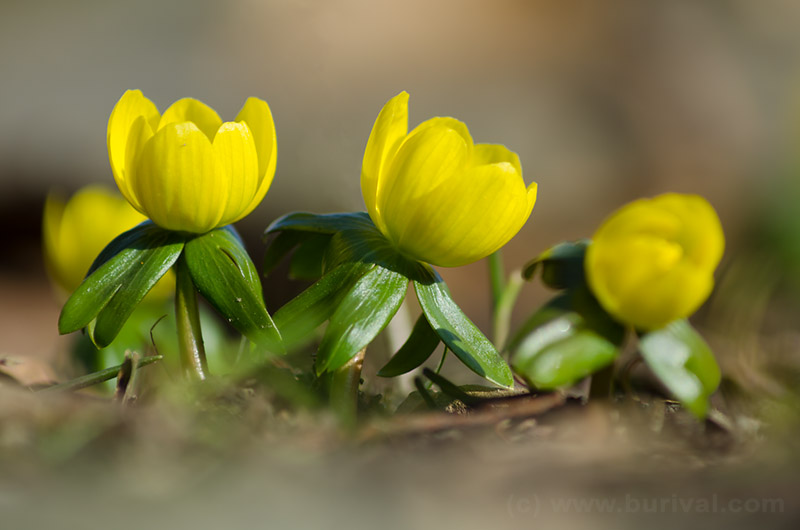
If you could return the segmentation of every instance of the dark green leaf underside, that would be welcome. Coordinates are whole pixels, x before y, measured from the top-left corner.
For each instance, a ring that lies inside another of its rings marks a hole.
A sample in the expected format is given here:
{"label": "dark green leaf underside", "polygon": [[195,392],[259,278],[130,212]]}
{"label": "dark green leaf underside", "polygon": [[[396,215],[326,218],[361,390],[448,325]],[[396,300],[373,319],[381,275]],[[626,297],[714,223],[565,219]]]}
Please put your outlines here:
{"label": "dark green leaf underside", "polygon": [[425,315],[431,326],[448,347],[467,367],[488,380],[505,387],[513,386],[512,373],[507,363],[502,359],[493,345],[484,335],[463,313],[452,299],[444,282],[436,272],[431,270],[429,278],[425,281],[415,281],[414,284],[418,299]]}
{"label": "dark green leaf underside", "polygon": [[431,327],[425,315],[421,314],[414,326],[409,337],[402,346],[386,365],[378,371],[377,375],[383,377],[393,377],[407,373],[422,365],[433,353],[441,341],[439,337]]}

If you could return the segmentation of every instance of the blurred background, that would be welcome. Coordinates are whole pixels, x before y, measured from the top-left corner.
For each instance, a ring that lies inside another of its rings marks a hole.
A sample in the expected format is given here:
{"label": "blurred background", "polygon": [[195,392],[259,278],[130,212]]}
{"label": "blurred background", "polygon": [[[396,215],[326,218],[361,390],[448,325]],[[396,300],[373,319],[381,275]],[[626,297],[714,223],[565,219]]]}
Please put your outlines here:
{"label": "blurred background", "polygon": [[[138,87],[163,110],[176,99],[191,95],[213,106],[224,119],[232,119],[248,95],[267,99],[273,111],[278,133],[278,166],[275,181],[261,206],[239,225],[258,264],[263,253],[260,234],[274,218],[295,209],[322,212],[362,210],[359,177],[361,157],[374,120],[385,101],[403,89],[410,93],[410,126],[438,114],[465,120],[477,142],[503,143],[520,154],[526,180],[539,182],[539,199],[529,223],[506,249],[506,266],[513,269],[559,240],[589,237],[608,212],[633,198],[671,191],[702,193],[717,208],[728,236],[727,265],[746,255],[755,263],[771,263],[767,277],[800,278],[800,234],[797,153],[800,142],[800,4],[791,0],[659,1],[623,0],[454,0],[426,1],[195,0],[122,2],[93,0],[1,0],[0,13],[0,219],[5,247],[0,265],[0,353],[48,355],[59,348],[55,324],[60,305],[48,285],[41,258],[40,219],[45,195],[53,189],[68,194],[91,182],[114,188],[105,143],[107,118],[124,90]],[[484,262],[443,272],[456,299],[484,330],[489,320]],[[290,296],[279,280],[267,282],[268,304],[273,311]],[[533,285],[523,293],[518,319],[547,295]]]}

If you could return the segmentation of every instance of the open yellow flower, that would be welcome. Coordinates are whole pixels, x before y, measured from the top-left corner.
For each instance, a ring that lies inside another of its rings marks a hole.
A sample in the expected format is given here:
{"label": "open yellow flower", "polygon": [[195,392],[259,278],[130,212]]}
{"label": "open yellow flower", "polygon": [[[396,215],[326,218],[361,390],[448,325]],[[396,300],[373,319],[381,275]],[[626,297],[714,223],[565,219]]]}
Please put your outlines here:
{"label": "open yellow flower", "polygon": [[[99,186],[88,186],[78,191],[67,203],[52,194],[46,198],[43,221],[44,256],[48,271],[54,282],[66,293],[72,293],[81,283],[93,262],[102,249],[117,236],[147,219],[136,211],[119,195]],[[170,273],[159,281],[149,295],[149,299],[163,299],[174,289],[174,276]]]}
{"label": "open yellow flower", "polygon": [[720,221],[712,206],[701,196],[670,193],[629,203],[612,214],[595,233],[586,254],[586,274],[589,285],[604,309],[620,321],[646,331],[661,328],[673,320],[688,317],[707,299],[714,285],[713,273],[720,261],[724,250],[724,235]]}
{"label": "open yellow flower", "polygon": [[161,115],[154,104],[138,90],[128,90],[116,105],[109,119],[107,140],[110,162],[119,189],[132,206],[163,228],[176,231],[203,233],[239,220],[248,214],[261,202],[273,179],[276,162],[276,136],[271,111],[265,101],[249,97],[234,122],[223,122],[214,110],[197,100],[189,98],[178,100]]}
{"label": "open yellow flower", "polygon": [[441,266],[460,266],[479,260],[502,247],[520,230],[530,215],[536,199],[537,183],[532,183],[526,189],[518,156],[501,145],[474,144],[466,125],[455,119],[438,117],[429,119],[408,133],[408,93],[402,92],[387,103],[378,116],[367,144],[362,166],[361,181],[362,194],[370,216],[377,227],[401,252],[415,259]]}

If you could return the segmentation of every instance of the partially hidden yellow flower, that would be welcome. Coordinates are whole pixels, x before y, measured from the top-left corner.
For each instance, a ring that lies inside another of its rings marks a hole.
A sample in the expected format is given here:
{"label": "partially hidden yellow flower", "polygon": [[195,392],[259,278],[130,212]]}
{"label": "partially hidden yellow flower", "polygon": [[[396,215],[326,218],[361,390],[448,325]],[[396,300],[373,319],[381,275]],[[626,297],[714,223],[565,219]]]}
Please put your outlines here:
{"label": "partially hidden yellow flower", "polygon": [[[45,264],[54,283],[67,294],[71,293],[79,286],[95,259],[105,246],[121,233],[132,228],[147,219],[129,205],[123,197],[101,186],[88,186],[81,189],[67,202],[52,194],[47,197],[43,217],[43,236]],[[174,277],[171,272],[161,279],[151,291],[147,298],[156,300],[165,298],[174,289]]]}
{"label": "partially hidden yellow flower", "polygon": [[591,289],[603,307],[618,320],[643,330],[659,329],[674,320],[687,317],[696,311],[711,293],[714,283],[713,274],[721,259],[724,249],[724,235],[720,221],[713,207],[701,196],[670,193],[651,198],[633,201],[616,211],[602,224],[593,237],[586,254],[586,276]]}
{"label": "partially hidden yellow flower", "polygon": [[450,267],[464,265],[478,260],[501,248],[520,230],[530,215],[536,199],[537,183],[525,187],[519,157],[502,145],[474,144],[466,125],[452,118],[437,117],[427,120],[408,133],[408,94],[402,91],[384,106],[375,123],[366,147],[361,174],[361,190],[369,215],[379,230],[403,253],[415,259],[436,265]]}
{"label": "partially hidden yellow flower", "polygon": [[202,233],[237,221],[247,215],[261,202],[273,179],[276,163],[276,136],[271,112],[266,102],[256,98],[249,98],[233,122],[223,122],[215,111],[198,100],[187,98],[176,101],[161,115],[153,103],[138,90],[128,90],[116,105],[109,119],[107,140],[110,162],[119,189],[132,206],[163,228],[176,231]]}

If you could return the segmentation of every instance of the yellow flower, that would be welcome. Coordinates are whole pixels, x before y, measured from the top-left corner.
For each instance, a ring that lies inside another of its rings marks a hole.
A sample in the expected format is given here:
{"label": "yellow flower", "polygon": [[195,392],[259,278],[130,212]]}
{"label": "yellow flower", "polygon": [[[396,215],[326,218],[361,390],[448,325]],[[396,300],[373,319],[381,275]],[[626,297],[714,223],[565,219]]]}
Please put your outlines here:
{"label": "yellow flower", "polygon": [[377,227],[401,252],[415,259],[441,266],[459,266],[476,261],[499,249],[519,231],[530,215],[536,199],[537,187],[535,182],[526,188],[518,156],[501,145],[474,144],[466,125],[455,119],[438,117],[427,120],[408,133],[408,93],[402,92],[387,103],[378,116],[367,144],[362,166],[361,181],[362,194],[370,216]]}
{"label": "yellow flower", "polygon": [[[147,219],[137,212],[119,195],[99,186],[87,186],[79,191],[66,203],[52,194],[47,197],[45,205],[43,223],[44,255],[49,274],[57,285],[66,293],[72,293],[82,281],[94,260],[104,247],[118,235]],[[151,299],[164,299],[174,288],[174,278],[170,273],[156,285],[149,295]]]}
{"label": "yellow flower", "polygon": [[203,233],[239,220],[248,214],[261,202],[273,179],[276,162],[276,140],[273,119],[267,103],[257,98],[249,98],[233,122],[223,122],[214,110],[199,101],[189,98],[179,100],[160,115],[155,105],[137,90],[128,90],[116,105],[109,119],[107,140],[110,162],[119,189],[131,205],[161,227],[171,230],[196,233]]}
{"label": "yellow flower", "polygon": [[714,285],[713,273],[721,259],[724,248],[724,236],[719,218],[711,205],[701,196],[669,193],[650,199],[641,199],[625,205],[610,216],[595,233],[586,254],[586,272],[589,285],[603,307],[618,320],[644,330],[658,329],[677,319],[688,317],[707,299]]}

